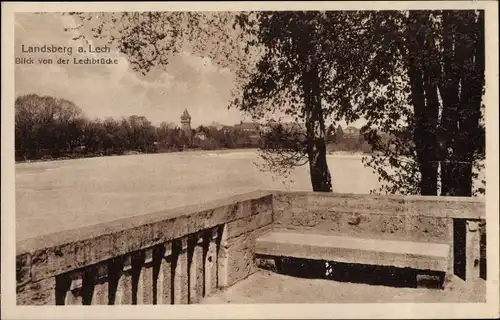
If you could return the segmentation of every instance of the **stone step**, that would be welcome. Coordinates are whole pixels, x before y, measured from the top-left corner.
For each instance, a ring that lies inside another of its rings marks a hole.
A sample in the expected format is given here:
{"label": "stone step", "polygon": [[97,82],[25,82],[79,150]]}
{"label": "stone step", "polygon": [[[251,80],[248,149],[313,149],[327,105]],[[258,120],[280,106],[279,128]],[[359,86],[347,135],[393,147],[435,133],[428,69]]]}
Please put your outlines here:
{"label": "stone step", "polygon": [[283,232],[274,231],[259,237],[256,241],[256,255],[269,256],[276,256],[348,263],[385,266],[423,270],[428,270],[445,272],[449,271],[450,246],[446,244],[428,243],[405,241],[385,240],[329,235],[303,233]]}

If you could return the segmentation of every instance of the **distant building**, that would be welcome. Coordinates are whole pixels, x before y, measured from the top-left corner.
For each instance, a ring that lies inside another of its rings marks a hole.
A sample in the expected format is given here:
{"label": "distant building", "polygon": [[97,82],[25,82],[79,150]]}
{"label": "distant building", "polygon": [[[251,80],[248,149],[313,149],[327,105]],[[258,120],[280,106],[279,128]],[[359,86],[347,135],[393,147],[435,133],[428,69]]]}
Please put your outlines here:
{"label": "distant building", "polygon": [[287,130],[294,132],[305,132],[306,130],[306,128],[304,124],[300,124],[293,122],[288,122],[283,124],[283,127]]}
{"label": "distant building", "polygon": [[344,135],[346,136],[357,137],[359,135],[360,131],[361,130],[352,126],[349,126],[343,130]]}
{"label": "distant building", "polygon": [[207,139],[207,137],[205,133],[203,132],[197,132],[194,137],[196,139],[201,140],[203,141]]}
{"label": "distant building", "polygon": [[192,138],[191,123],[191,117],[188,112],[187,109],[185,109],[181,116],[181,128],[190,140]]}
{"label": "distant building", "polygon": [[221,124],[216,122],[213,122],[209,127],[226,133],[229,132],[233,131],[235,128],[236,127]]}
{"label": "distant building", "polygon": [[258,132],[259,128],[259,124],[250,122],[240,122],[240,124],[238,124],[234,125],[234,128],[240,130],[247,132],[256,133]]}
{"label": "distant building", "polygon": [[247,122],[240,122],[240,124],[238,124],[234,125],[234,129],[243,131],[247,134],[251,144],[253,145],[257,145],[259,143],[260,139],[260,135],[259,131],[261,126],[257,123]]}
{"label": "distant building", "polygon": [[211,122],[213,123],[209,126],[218,130],[221,130],[225,128],[227,126],[225,126],[221,124],[216,122]]}

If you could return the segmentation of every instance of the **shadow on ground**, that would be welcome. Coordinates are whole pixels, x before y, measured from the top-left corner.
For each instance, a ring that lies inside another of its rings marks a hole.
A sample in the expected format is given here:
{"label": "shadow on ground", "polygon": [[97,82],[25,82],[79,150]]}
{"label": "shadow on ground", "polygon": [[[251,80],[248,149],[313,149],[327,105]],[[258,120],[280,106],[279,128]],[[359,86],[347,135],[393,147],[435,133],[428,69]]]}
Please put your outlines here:
{"label": "shadow on ground", "polygon": [[392,287],[404,287],[413,288],[422,287],[440,289],[443,287],[444,277],[444,273],[427,270],[426,271],[409,268],[398,268],[394,267],[356,264],[335,262],[320,260],[315,260],[291,258],[276,259],[274,267],[270,269],[281,274],[301,278],[331,280],[341,282],[359,283],[373,285],[380,285]]}
{"label": "shadow on ground", "polygon": [[247,278],[224,290],[202,300],[202,304],[212,304],[293,303],[469,303],[486,302],[486,283],[483,279],[472,283],[467,283],[457,277],[452,277],[442,290],[423,288],[401,287],[393,287],[385,285],[373,285],[362,283],[345,282],[314,278],[302,278],[281,274],[266,270],[260,270]]}

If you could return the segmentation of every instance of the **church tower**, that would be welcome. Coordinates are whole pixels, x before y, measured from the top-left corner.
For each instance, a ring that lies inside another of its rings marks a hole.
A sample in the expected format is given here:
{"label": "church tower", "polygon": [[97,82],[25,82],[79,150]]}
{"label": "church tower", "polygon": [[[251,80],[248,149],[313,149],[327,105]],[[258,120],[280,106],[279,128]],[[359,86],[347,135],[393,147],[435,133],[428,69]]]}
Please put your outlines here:
{"label": "church tower", "polygon": [[181,116],[181,127],[189,139],[190,141],[192,132],[191,129],[191,117],[188,112],[187,109],[185,109]]}

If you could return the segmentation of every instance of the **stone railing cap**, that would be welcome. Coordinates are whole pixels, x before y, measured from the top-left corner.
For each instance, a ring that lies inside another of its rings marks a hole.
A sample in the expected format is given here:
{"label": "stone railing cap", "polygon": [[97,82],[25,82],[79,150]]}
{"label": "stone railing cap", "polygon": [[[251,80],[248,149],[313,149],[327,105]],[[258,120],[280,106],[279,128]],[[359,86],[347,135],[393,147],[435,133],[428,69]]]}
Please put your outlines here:
{"label": "stone railing cap", "polygon": [[150,213],[111,221],[75,229],[66,230],[51,234],[30,238],[17,242],[16,247],[16,256],[45,248],[59,246],[68,243],[83,241],[89,239],[95,238],[102,235],[116,233],[143,225],[184,216],[188,216],[196,213],[234,204],[241,202],[272,195],[269,191],[258,190],[251,192],[232,196],[207,202]]}
{"label": "stone railing cap", "polygon": [[283,195],[310,196],[315,196],[345,198],[369,198],[376,199],[380,198],[387,199],[409,201],[425,201],[448,202],[458,202],[481,203],[485,203],[484,198],[474,197],[465,197],[443,196],[431,196],[409,195],[387,195],[365,194],[344,193],[326,192],[291,191],[271,190],[269,191],[273,194],[279,195]]}

